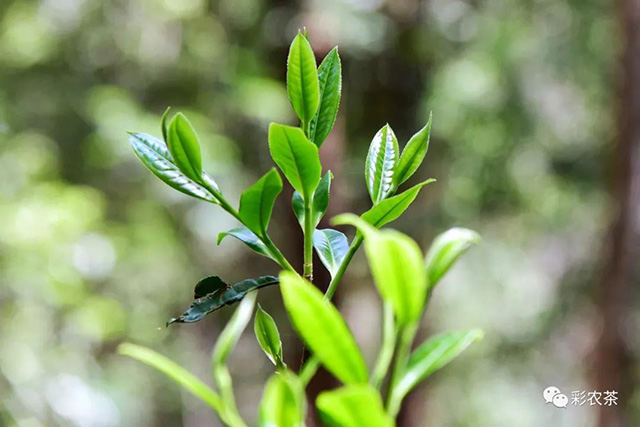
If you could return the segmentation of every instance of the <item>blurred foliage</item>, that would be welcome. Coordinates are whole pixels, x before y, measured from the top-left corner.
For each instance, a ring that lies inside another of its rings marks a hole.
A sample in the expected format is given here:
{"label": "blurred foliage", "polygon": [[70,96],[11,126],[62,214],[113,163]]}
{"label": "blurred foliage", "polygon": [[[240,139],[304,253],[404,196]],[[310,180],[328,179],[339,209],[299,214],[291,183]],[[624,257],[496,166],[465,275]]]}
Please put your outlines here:
{"label": "blurred foliage", "polygon": [[[134,129],[159,135],[160,116],[167,104],[188,113],[204,143],[204,162],[227,194],[236,195],[270,167],[265,134],[269,121],[292,122],[294,118],[286,97],[283,65],[288,42],[299,26],[307,25],[320,55],[339,43],[346,78],[337,138],[345,142],[347,155],[339,178],[350,209],[360,213],[368,207],[362,174],[364,154],[374,132],[388,119],[402,143],[425,123],[429,110],[434,112],[433,137],[426,164],[409,184],[433,177],[439,180],[397,226],[426,244],[443,228],[458,225],[473,227],[484,236],[483,245],[454,270],[432,299],[433,311],[424,328],[446,330],[480,325],[488,333],[483,343],[434,380],[424,400],[416,399],[433,426],[591,425],[594,413],[588,407],[564,412],[540,410],[541,391],[550,384],[577,390],[588,390],[586,357],[593,343],[591,294],[603,227],[606,223],[603,159],[612,139],[613,85],[618,43],[613,5],[603,0],[430,0],[332,0],[326,1],[206,0],[3,0],[0,5],[0,341],[0,423],[23,426],[216,425],[199,404],[144,367],[113,354],[117,343],[125,339],[153,347],[207,377],[210,348],[227,313],[222,311],[199,326],[160,328],[190,300],[192,285],[204,275],[217,274],[228,280],[239,280],[238,271],[273,275],[275,268],[233,241],[216,248],[215,235],[236,225],[216,207],[194,201],[162,185],[137,163],[124,132]],[[365,351],[378,345],[367,326],[379,306],[363,264],[342,286],[343,308]],[[236,371],[242,412],[252,416],[269,368],[252,336],[241,339],[234,362],[255,367],[253,372]],[[282,323],[278,291],[261,291],[261,303]],[[293,226],[281,223],[279,241],[291,241]],[[411,425],[425,425],[418,410]],[[185,345],[193,349],[188,355],[176,351]],[[354,306],[372,308],[357,316]]]}

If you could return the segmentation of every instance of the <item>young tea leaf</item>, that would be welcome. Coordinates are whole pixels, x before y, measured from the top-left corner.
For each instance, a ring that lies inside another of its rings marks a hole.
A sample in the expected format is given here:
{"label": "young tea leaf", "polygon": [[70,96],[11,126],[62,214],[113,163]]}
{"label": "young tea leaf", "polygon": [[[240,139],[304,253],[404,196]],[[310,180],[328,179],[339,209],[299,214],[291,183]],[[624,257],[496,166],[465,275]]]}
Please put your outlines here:
{"label": "young tea leaf", "polygon": [[478,234],[474,231],[462,228],[453,228],[437,236],[434,240],[425,258],[425,263],[429,286],[429,290],[433,288],[459,258],[463,254],[468,250],[471,245],[479,242],[480,238]]}
{"label": "young tea leaf", "polygon": [[435,371],[439,369],[448,363],[460,354],[474,342],[479,340],[484,336],[481,330],[476,329],[474,330],[446,333],[435,336],[429,339],[416,349],[410,357],[407,367],[403,375],[396,388],[396,393],[402,398],[408,394],[413,388]]}
{"label": "young tea leaf", "polygon": [[259,415],[259,427],[302,427],[304,424],[305,406],[304,393],[303,387],[299,379],[293,374],[288,371],[281,373],[277,373],[272,376],[267,383],[260,406]]}
{"label": "young tea leaf", "polygon": [[295,190],[301,194],[304,200],[310,200],[320,180],[321,171],[321,167],[318,149],[314,144],[307,139],[301,129],[293,127],[272,123],[269,128],[269,147],[272,158],[282,171]]}
{"label": "young tea leaf", "polygon": [[320,92],[320,104],[316,114],[310,123],[309,130],[309,136],[310,140],[320,147],[334,125],[337,115],[341,94],[342,79],[341,70],[341,63],[337,47],[335,47],[326,56],[318,68],[318,73]]}
{"label": "young tea leaf", "polygon": [[[333,179],[333,174],[329,171],[327,171],[320,181],[313,195],[312,210],[312,214],[313,218],[312,222],[313,228],[317,227],[320,221],[326,212],[329,204],[331,179]],[[298,191],[294,191],[292,198],[292,208],[302,228],[304,224],[304,200]]]}
{"label": "young tea leaf", "polygon": [[239,240],[247,245],[251,249],[257,253],[275,261],[274,257],[266,246],[258,237],[258,236],[246,227],[240,227],[224,232],[218,234],[217,244],[220,245],[221,241],[227,236],[231,236]]}
{"label": "young tea leaf", "polygon": [[333,277],[339,268],[349,248],[349,244],[345,235],[338,231],[331,229],[323,229],[319,230],[315,230],[313,234],[313,245],[321,261]]}
{"label": "young tea leaf", "polygon": [[399,150],[397,139],[391,127],[387,124],[378,131],[371,142],[366,160],[365,171],[366,184],[373,203],[377,204],[385,198],[392,189],[394,171],[398,162]]}
{"label": "young tea leaf", "polygon": [[285,307],[294,327],[308,346],[319,359],[326,369],[344,383],[365,383],[368,378],[366,366],[362,355],[352,335],[340,313],[329,301],[325,300],[323,294],[311,284],[297,274],[287,271],[280,272],[281,288]]}
{"label": "young tea leaf", "polygon": [[428,150],[432,119],[432,114],[430,114],[427,124],[409,140],[401,155],[393,177],[394,188],[397,188],[414,174],[422,162]]}
{"label": "young tea leaf", "polygon": [[250,292],[266,286],[274,285],[278,283],[278,278],[271,276],[262,276],[254,279],[246,279],[226,288],[215,291],[195,300],[189,308],[182,315],[177,318],[173,318],[168,321],[167,325],[174,323],[189,323],[196,322],[200,320],[210,313],[219,309],[226,305],[230,305],[242,300],[245,295]]}
{"label": "young tea leaf", "polygon": [[404,192],[384,200],[370,209],[361,216],[365,221],[377,228],[379,228],[397,219],[410,205],[415,199],[420,192],[421,188],[435,181],[434,179],[430,179],[412,187]]}
{"label": "young tea leaf", "polygon": [[243,223],[252,231],[258,235],[265,236],[272,212],[274,206],[275,200],[282,190],[282,181],[276,169],[272,169],[261,178],[252,186],[243,192],[240,200],[239,215]]}
{"label": "young tea leaf", "polygon": [[394,422],[386,413],[379,392],[369,385],[359,384],[352,384],[334,390],[322,392],[318,397],[316,401],[316,405],[320,413],[322,421],[329,426],[344,427],[394,427]]}
{"label": "young tea leaf", "polygon": [[130,133],[130,143],[136,155],[147,168],[157,177],[171,187],[183,193],[193,197],[213,203],[218,203],[217,199],[208,190],[185,175],[175,164],[172,156],[164,143],[159,139],[147,134],[139,133]]}
{"label": "young tea leaf", "polygon": [[290,47],[287,63],[287,77],[286,77],[288,97],[295,112],[303,123],[309,123],[314,116],[318,108],[319,102],[319,84],[315,58],[313,51],[307,39],[299,32],[294,39]]}
{"label": "young tea leaf", "polygon": [[202,171],[200,145],[198,138],[191,124],[188,120],[182,113],[177,113],[170,122],[167,142],[169,150],[175,160],[175,163],[182,172],[191,179],[196,182],[202,182]]}
{"label": "young tea leaf", "polygon": [[280,367],[284,366],[282,359],[282,345],[278,329],[272,317],[259,306],[256,312],[254,324],[254,331],[261,348],[274,365]]}

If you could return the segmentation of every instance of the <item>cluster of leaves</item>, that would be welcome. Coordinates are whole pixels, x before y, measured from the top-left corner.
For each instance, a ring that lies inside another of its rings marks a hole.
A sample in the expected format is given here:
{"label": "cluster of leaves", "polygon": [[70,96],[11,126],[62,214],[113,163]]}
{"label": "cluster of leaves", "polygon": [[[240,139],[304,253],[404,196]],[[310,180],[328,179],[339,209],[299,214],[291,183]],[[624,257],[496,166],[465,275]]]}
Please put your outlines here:
{"label": "cluster of leaves", "polygon": [[[421,164],[428,150],[431,120],[409,140],[401,152],[392,128],[386,124],[373,137],[366,160],[365,182],[372,201],[372,208],[361,215],[343,214],[333,219],[333,224],[355,226],[356,234],[351,243],[341,231],[316,228],[328,208],[332,175],[330,171],[323,172],[318,150],[334,125],[341,94],[341,64],[337,49],[333,48],[318,67],[306,33],[297,34],[291,45],[287,65],[287,91],[293,108],[300,120],[300,127],[271,123],[268,135],[269,150],[275,163],[295,191],[291,203],[304,235],[304,262],[302,275],[297,273],[268,235],[268,227],[275,202],[283,187],[281,176],[274,167],[243,193],[237,210],[226,200],[214,179],[203,171],[198,137],[187,118],[178,112],[169,122],[168,109],[162,120],[162,140],[146,134],[132,133],[130,141],[140,160],[161,180],[183,193],[219,205],[243,225],[219,235],[218,244],[228,235],[245,243],[252,250],[275,261],[283,270],[278,277],[268,276],[243,280],[230,286],[217,276],[206,277],[196,285],[193,304],[185,313],[169,322],[193,322],[222,307],[241,301],[216,343],[213,353],[213,373],[218,392],[212,389],[174,363],[151,350],[131,344],[123,344],[119,351],[144,362],[165,373],[212,407],[226,424],[237,426],[245,425],[236,408],[231,379],[225,361],[251,319],[259,287],[279,284],[287,313],[295,329],[313,354],[296,374],[285,364],[278,328],[271,316],[258,306],[253,327],[259,344],[276,369],[266,386],[259,414],[260,426],[303,426],[306,410],[305,387],[321,364],[345,385],[337,389],[323,392],[315,402],[323,420],[330,426],[392,426],[403,399],[422,380],[455,357],[482,334],[477,330],[448,333],[429,339],[412,352],[411,348],[427,302],[435,286],[454,263],[479,238],[474,231],[453,228],[437,237],[425,257],[416,243],[403,233],[379,228],[398,218],[416,198],[422,187],[434,181],[426,180],[396,195],[398,188],[412,176]],[[370,374],[360,350],[342,316],[330,300],[353,256],[363,242],[374,280],[384,304],[382,343],[376,363]],[[331,275],[331,282],[324,295],[312,283],[314,249]]]}

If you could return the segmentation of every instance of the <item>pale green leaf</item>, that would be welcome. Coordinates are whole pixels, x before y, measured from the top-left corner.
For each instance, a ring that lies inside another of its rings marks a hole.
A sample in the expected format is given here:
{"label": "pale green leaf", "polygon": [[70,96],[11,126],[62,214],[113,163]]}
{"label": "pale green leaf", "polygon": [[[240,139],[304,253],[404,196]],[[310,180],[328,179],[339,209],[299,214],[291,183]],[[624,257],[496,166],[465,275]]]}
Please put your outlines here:
{"label": "pale green leaf", "polygon": [[230,353],[237,343],[242,333],[251,319],[257,296],[257,292],[251,292],[244,297],[232,316],[219,336],[213,350],[213,362],[214,366],[219,365],[224,365]]}
{"label": "pale green leaf", "polygon": [[385,412],[379,392],[369,385],[358,384],[344,386],[335,390],[322,392],[318,397],[316,401],[316,405],[320,413],[322,421],[328,426],[335,427],[391,427],[395,425],[393,421]]}
{"label": "pale green leaf", "polygon": [[459,258],[463,254],[468,250],[471,245],[479,242],[480,238],[477,232],[463,228],[452,228],[437,236],[434,240],[425,258],[425,264],[429,285],[429,289],[433,288]]}
{"label": "pale green leaf", "polygon": [[258,305],[256,312],[254,323],[254,331],[260,346],[267,356],[275,365],[279,367],[283,366],[282,355],[282,345],[279,332],[276,324],[272,317]]}
{"label": "pale green leaf", "polygon": [[299,379],[293,374],[288,371],[272,375],[266,385],[259,411],[259,427],[302,427],[304,424],[305,408],[306,404],[304,397],[304,392],[303,387]]}
{"label": "pale green leaf", "polygon": [[388,196],[392,189],[394,171],[398,162],[399,152],[398,141],[391,127],[387,124],[380,129],[374,137],[370,145],[366,160],[365,171],[366,185],[373,203],[377,204]]}

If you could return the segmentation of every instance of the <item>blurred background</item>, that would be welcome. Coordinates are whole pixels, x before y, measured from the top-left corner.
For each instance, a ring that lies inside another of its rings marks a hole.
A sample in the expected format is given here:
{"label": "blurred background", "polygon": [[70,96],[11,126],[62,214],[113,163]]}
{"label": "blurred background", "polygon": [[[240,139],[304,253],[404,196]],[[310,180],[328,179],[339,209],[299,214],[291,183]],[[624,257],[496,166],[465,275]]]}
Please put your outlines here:
{"label": "blurred background", "polygon": [[[437,289],[420,333],[421,337],[448,330],[482,327],[486,338],[430,380],[405,403],[399,423],[404,426],[640,426],[639,364],[640,340],[639,268],[640,192],[640,27],[636,0],[308,0],[1,0],[0,11],[0,424],[10,426],[199,426],[220,424],[204,405],[153,370],[114,353],[120,341],[133,341],[166,354],[209,382],[211,346],[233,309],[219,310],[198,324],[163,326],[167,319],[181,313],[191,303],[193,286],[202,276],[216,274],[230,281],[277,272],[276,266],[230,238],[216,247],[216,234],[237,225],[224,211],[176,192],[156,179],[138,162],[129,146],[126,130],[160,134],[160,117],[167,105],[188,114],[203,141],[204,166],[234,204],[242,191],[272,166],[265,138],[270,121],[296,124],[284,87],[287,47],[299,27],[307,26],[319,61],[335,44],[340,46],[344,79],[340,118],[321,152],[325,166],[335,173],[330,216],[346,211],[362,213],[370,204],[363,180],[364,159],[371,137],[388,121],[403,145],[434,113],[432,138],[427,160],[409,184],[431,177],[437,178],[393,227],[411,235],[426,249],[435,235],[454,225],[476,229],[483,237],[482,244],[470,251]],[[362,253],[357,255],[336,297],[370,363],[379,344],[380,305]],[[259,350],[250,326],[230,359],[240,410],[250,423],[255,423],[257,403],[272,367]],[[290,189],[279,197],[271,232],[288,257],[300,264],[301,233],[290,210]],[[543,403],[542,389],[554,384],[571,398],[571,391],[619,391],[617,406],[570,406],[562,410]],[[276,287],[260,291],[259,301],[282,326],[286,360],[296,367],[301,349],[290,328]],[[313,393],[335,383],[322,372],[313,383]],[[318,286],[326,286],[327,277],[318,272]]]}

